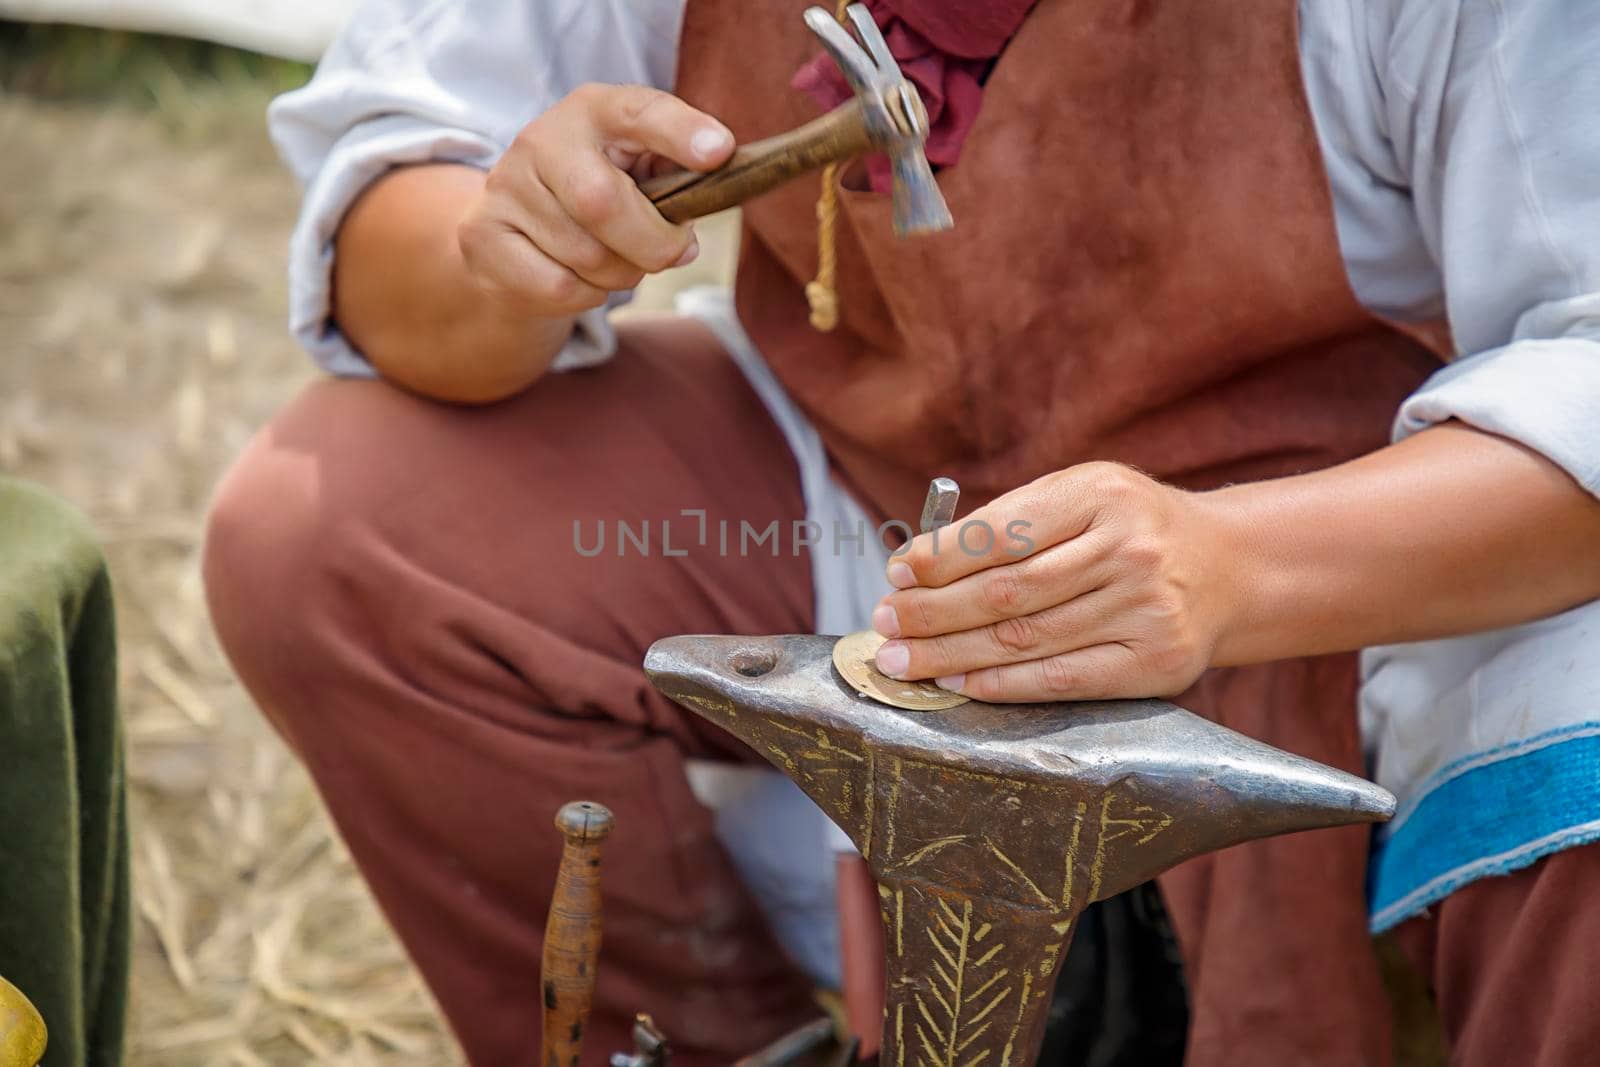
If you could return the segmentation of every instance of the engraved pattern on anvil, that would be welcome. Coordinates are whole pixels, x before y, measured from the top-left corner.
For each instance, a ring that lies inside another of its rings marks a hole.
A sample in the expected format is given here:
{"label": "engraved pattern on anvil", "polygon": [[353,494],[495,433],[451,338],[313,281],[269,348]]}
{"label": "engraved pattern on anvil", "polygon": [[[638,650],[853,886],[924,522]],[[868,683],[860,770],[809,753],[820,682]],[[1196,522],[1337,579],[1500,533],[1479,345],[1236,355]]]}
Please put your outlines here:
{"label": "engraved pattern on anvil", "polygon": [[975,929],[972,919],[973,905],[970,899],[960,900],[960,915],[948,901],[935,897],[934,922],[923,930],[939,958],[931,962],[935,981],[927,983],[927,1000],[917,991],[911,995],[919,1016],[913,1024],[921,1054],[927,1063],[950,1065],[995,1024],[994,1013],[1015,990],[1010,984],[1002,984],[1010,970],[992,963],[1006,946],[1002,941],[987,946],[983,943],[993,928],[988,922]]}
{"label": "engraved pattern on anvil", "polygon": [[1072,920],[1017,922],[1019,912],[1006,906],[936,891],[916,884],[879,889],[889,950],[896,959],[905,957],[908,938],[914,951],[931,950],[926,966],[915,974],[892,968],[886,1017],[894,1063],[925,1067],[980,1067],[996,1051],[1001,1067],[1009,1065],[1026,1026],[1037,1020],[1038,1001],[1047,998],[1053,983],[1049,980],[1064,948]]}
{"label": "engraved pattern on anvil", "polygon": [[864,855],[870,858],[870,832],[874,803],[874,761],[871,753],[842,742],[831,732],[820,726],[799,727],[775,719],[765,724],[772,729],[765,736],[763,753],[814,799],[820,795],[836,798],[835,803],[822,805],[840,826],[855,830],[853,836]]}
{"label": "engraved pattern on anvil", "polygon": [[[870,786],[880,816],[861,839],[880,879],[915,877],[940,884],[967,888],[977,872],[985,872],[984,892],[1021,906],[1054,910],[1081,907],[1100,892],[1108,843],[1136,834],[1135,846],[1147,845],[1173,825],[1173,817],[1113,788],[1085,801],[1073,790],[907,758],[883,759],[880,779]],[[963,809],[933,802],[953,780],[982,783],[988,793],[1010,807],[999,810]],[[1087,895],[1076,898],[1077,872],[1087,865]],[[945,810],[948,820],[935,824],[926,817],[929,810]],[[1060,854],[1039,848],[1041,838],[1060,842]]]}
{"label": "engraved pattern on anvil", "polygon": [[691,704],[702,711],[714,716],[729,719],[736,719],[738,715],[737,709],[731,700],[721,697],[705,696],[693,693],[677,694],[674,699]]}

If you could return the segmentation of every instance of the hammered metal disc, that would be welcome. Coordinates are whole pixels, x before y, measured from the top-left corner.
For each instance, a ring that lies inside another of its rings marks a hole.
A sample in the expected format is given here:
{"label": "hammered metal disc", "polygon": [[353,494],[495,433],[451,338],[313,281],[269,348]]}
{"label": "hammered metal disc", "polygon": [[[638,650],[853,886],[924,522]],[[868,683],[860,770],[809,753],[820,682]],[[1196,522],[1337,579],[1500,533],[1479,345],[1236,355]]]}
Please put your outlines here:
{"label": "hammered metal disc", "polygon": [[835,644],[832,655],[834,665],[842,677],[858,692],[878,702],[904,710],[919,711],[947,710],[969,702],[968,697],[942,689],[930,681],[903,681],[887,677],[875,667],[875,654],[886,639],[874,631],[864,630],[842,637]]}

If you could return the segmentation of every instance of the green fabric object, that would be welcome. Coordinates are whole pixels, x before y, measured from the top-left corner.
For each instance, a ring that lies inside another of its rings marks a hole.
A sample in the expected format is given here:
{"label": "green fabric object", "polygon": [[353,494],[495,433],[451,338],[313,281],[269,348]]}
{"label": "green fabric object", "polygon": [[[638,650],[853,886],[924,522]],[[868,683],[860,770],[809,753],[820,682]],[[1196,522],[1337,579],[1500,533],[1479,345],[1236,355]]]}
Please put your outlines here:
{"label": "green fabric object", "polygon": [[127,999],[130,934],[130,883],[123,747],[116,695],[117,677],[112,593],[105,563],[85,519],[37,488],[0,478],[0,972],[27,995],[45,1019],[49,1037],[43,1067],[108,1067],[121,1063]]}

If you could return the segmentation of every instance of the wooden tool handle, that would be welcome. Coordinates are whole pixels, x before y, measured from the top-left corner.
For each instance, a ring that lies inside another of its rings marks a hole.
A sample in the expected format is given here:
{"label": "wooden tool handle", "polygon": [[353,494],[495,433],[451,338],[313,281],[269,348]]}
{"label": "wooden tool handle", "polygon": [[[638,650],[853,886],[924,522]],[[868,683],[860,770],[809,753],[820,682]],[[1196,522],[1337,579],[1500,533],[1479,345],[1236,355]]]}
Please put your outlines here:
{"label": "wooden tool handle", "polygon": [[600,846],[615,824],[611,811],[598,803],[583,801],[566,804],[557,814],[555,824],[564,836],[564,846],[546,926],[542,960],[543,1029],[541,1067],[578,1067],[584,1031],[592,1005],[601,935]]}
{"label": "wooden tool handle", "polygon": [[732,207],[805,173],[854,158],[873,147],[862,101],[857,97],[821,117],[791,131],[738,147],[725,165],[710,173],[678,171],[648,179],[639,187],[669,221],[680,223]]}

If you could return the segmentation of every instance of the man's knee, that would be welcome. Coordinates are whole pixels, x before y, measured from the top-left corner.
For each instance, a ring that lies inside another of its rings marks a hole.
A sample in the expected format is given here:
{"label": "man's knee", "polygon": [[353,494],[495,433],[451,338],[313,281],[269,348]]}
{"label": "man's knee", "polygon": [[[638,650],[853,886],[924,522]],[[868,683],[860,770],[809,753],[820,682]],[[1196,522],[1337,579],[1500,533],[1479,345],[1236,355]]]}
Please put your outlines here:
{"label": "man's knee", "polygon": [[[716,533],[702,541],[681,508],[763,527],[805,514],[788,450],[735,370],[726,367],[716,383],[685,380],[639,353],[585,375],[562,375],[511,401],[478,410],[434,405],[375,382],[323,382],[308,389],[253,442],[217,491],[208,534],[203,570],[217,630],[242,679],[279,725],[303,695],[325,705],[315,686],[346,692],[355,675],[416,688],[526,724],[529,708],[581,708],[627,721],[642,716],[638,661],[652,640],[673,632],[779,632],[809,626],[810,566],[800,557],[742,559],[716,551]],[[573,527],[581,516],[586,547],[600,522],[612,536],[602,555],[581,551]],[[732,500],[710,490],[699,472],[720,468],[739,489]],[[647,531],[649,550],[619,546],[621,524]]]}
{"label": "man's knee", "polygon": [[[314,689],[341,690],[356,671],[397,667],[407,679],[432,691],[505,683],[506,666],[547,631],[576,641],[581,631],[602,632],[592,617],[606,610],[574,572],[570,523],[548,504],[562,495],[550,465],[528,464],[526,453],[552,447],[537,419],[520,420],[514,443],[502,439],[508,417],[427,404],[376,383],[322,382],[308,389],[255,438],[222,481],[210,509],[203,556],[203,577],[216,632],[243,681],[275,722],[304,704],[325,704]],[[570,460],[563,476],[582,478],[581,455]],[[527,681],[538,665],[518,662],[515,673]]]}
{"label": "man's knee", "polygon": [[268,654],[306,634],[306,620],[321,615],[349,582],[349,541],[381,523],[387,500],[408,492],[406,463],[397,444],[413,430],[402,419],[406,404],[418,403],[381,384],[372,381],[322,380],[303,391],[253,439],[218,485],[209,511],[202,562],[204,583],[216,626],[230,654]]}
{"label": "man's knee", "polygon": [[275,666],[299,660],[308,650],[297,645],[308,600],[317,594],[319,505],[313,468],[273,448],[270,428],[255,439],[229,470],[216,491],[208,514],[202,556],[202,577],[213,624],[225,651],[249,687],[256,690]]}

